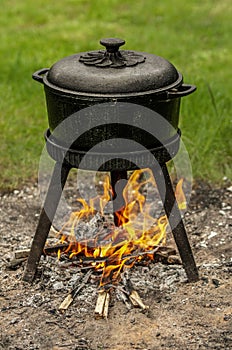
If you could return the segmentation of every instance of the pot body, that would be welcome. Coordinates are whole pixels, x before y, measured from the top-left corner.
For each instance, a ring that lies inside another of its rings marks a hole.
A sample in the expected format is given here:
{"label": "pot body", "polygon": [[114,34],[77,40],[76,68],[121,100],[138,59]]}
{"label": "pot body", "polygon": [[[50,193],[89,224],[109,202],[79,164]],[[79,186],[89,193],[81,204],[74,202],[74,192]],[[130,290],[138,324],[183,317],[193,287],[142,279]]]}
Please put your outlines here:
{"label": "pot body", "polygon": [[[87,152],[93,147],[98,144],[98,151],[105,152],[115,152],[136,151],[138,145],[142,145],[147,149],[151,149],[159,146],[176,134],[178,127],[181,97],[177,94],[174,98],[167,98],[167,94],[162,94],[158,95],[154,93],[136,94],[129,96],[97,96],[72,93],[55,89],[44,81],[44,88],[45,92],[49,126],[50,130],[59,143],[63,144],[70,148]],[[133,140],[134,144],[129,142],[123,143],[114,140],[119,139]]]}

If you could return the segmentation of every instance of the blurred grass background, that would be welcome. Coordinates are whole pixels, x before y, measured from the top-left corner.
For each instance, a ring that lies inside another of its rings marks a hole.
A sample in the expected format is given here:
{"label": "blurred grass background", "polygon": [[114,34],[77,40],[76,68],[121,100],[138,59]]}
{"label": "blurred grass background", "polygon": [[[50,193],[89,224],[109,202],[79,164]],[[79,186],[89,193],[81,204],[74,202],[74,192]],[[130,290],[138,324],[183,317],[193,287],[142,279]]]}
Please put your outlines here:
{"label": "blurred grass background", "polygon": [[98,40],[103,37],[119,37],[126,40],[125,49],[129,49],[148,52],[164,57],[170,61],[182,72],[186,83],[197,85],[198,89],[194,94],[183,99],[181,111],[181,127],[184,141],[190,155],[195,179],[204,179],[211,182],[221,183],[224,176],[232,179],[231,154],[232,147],[231,108],[231,97],[232,93],[231,78],[232,45],[231,41],[232,27],[232,5],[230,0],[188,0],[148,0],[142,1],[122,0],[62,0],[51,1],[41,0],[34,2],[28,0],[1,0],[0,23],[1,27],[0,82],[0,186],[2,190],[15,188],[29,181],[36,179],[40,154],[44,145],[43,133],[48,126],[44,96],[42,86],[31,79],[32,73],[40,68],[49,67],[58,60],[73,53],[101,48]]}

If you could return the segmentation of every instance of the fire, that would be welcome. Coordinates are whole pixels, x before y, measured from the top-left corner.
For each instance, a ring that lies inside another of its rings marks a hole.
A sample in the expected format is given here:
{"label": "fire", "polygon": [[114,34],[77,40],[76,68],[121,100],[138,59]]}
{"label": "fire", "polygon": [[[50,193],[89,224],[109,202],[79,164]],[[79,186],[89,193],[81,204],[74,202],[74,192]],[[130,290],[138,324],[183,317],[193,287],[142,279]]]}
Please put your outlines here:
{"label": "fire", "polygon": [[[131,268],[137,261],[153,259],[156,250],[160,247],[166,245],[166,235],[168,223],[167,217],[163,215],[158,218],[154,218],[151,213],[151,204],[147,203],[146,196],[142,190],[147,185],[155,187],[156,185],[153,175],[150,169],[136,170],[130,177],[123,191],[123,196],[125,204],[117,214],[121,223],[120,227],[113,226],[105,232],[100,232],[91,239],[85,239],[77,240],[75,232],[81,220],[88,221],[96,215],[97,211],[104,217],[104,210],[106,206],[112,198],[112,190],[108,176],[105,177],[103,185],[103,193],[94,198],[90,199],[88,202],[81,198],[77,199],[81,206],[81,210],[72,212],[69,218],[60,231],[61,239],[61,243],[65,243],[69,246],[63,251],[58,251],[58,258],[63,254],[68,255],[70,259],[76,259],[80,262],[89,261],[93,268],[102,272],[100,284],[101,287],[115,283],[119,280],[120,272],[125,268]],[[186,209],[186,200],[182,189],[183,179],[177,184],[175,193],[179,209]],[[69,234],[63,233],[68,231]]]}
{"label": "fire", "polygon": [[183,179],[184,178],[180,179],[176,186],[175,195],[178,205],[179,209],[181,210],[185,210],[187,208],[187,204],[185,196],[182,188],[183,184]]}

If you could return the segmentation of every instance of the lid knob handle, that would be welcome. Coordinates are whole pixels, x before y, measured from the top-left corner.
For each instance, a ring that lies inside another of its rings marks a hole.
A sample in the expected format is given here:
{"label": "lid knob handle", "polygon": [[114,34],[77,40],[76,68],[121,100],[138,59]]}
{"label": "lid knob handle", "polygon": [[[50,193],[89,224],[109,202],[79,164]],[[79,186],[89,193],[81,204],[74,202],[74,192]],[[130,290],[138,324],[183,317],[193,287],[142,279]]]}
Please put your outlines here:
{"label": "lid knob handle", "polygon": [[110,53],[114,53],[118,51],[120,46],[124,45],[125,44],[125,40],[117,38],[103,38],[105,39],[101,39],[100,42],[101,45],[105,46],[106,50]]}
{"label": "lid knob handle", "polygon": [[123,50],[119,51],[119,47],[125,44],[125,40],[117,38],[105,38],[100,40],[100,44],[102,44],[106,49],[105,51],[101,50],[97,51],[91,51],[84,54],[80,56],[79,61],[87,65],[99,67],[104,68],[108,67],[115,68],[122,68],[127,67],[134,66],[145,61],[145,57],[141,54],[133,51]]}

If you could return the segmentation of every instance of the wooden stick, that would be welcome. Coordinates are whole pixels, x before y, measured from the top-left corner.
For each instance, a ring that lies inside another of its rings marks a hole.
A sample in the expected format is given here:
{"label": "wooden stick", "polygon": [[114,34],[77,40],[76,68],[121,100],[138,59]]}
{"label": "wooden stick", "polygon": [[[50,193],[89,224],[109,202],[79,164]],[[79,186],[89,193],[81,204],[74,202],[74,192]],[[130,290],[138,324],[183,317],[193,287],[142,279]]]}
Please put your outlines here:
{"label": "wooden stick", "polygon": [[71,293],[69,293],[64,300],[63,300],[58,309],[62,311],[67,309],[69,306],[73,301],[74,300]]}
{"label": "wooden stick", "polygon": [[137,291],[133,290],[130,295],[129,298],[132,303],[135,307],[137,306],[138,308],[138,306],[144,310],[149,308],[149,306],[145,305],[142,301]]}
{"label": "wooden stick", "polygon": [[108,292],[106,292],[105,302],[103,312],[103,318],[107,319],[108,315],[108,311],[110,299],[110,293]]}
{"label": "wooden stick", "polygon": [[[54,253],[58,254],[57,253],[59,249],[64,250],[69,247],[69,243],[59,243],[53,246],[45,246],[43,252],[45,255]],[[31,249],[24,249],[22,250],[18,250],[14,252],[14,255],[15,259],[27,258],[29,256],[30,250]]]}
{"label": "wooden stick", "polygon": [[59,250],[64,251],[69,247],[69,243],[59,243],[52,246],[45,246],[43,250],[43,254],[48,255],[53,253],[57,254]]}
{"label": "wooden stick", "polygon": [[133,306],[142,308],[143,309],[148,309],[149,307],[144,304],[141,299],[137,291],[135,291],[129,278],[129,272],[127,271],[125,271],[123,276],[122,279],[124,285],[129,296],[129,299],[133,305]]}
{"label": "wooden stick", "polygon": [[17,267],[18,266],[27,260],[26,256],[25,258],[15,259],[15,258],[10,261],[7,265],[7,268],[10,269],[15,270]]}
{"label": "wooden stick", "polygon": [[31,249],[25,249],[23,250],[18,250],[14,252],[14,255],[15,259],[27,258],[29,256],[30,250]]}
{"label": "wooden stick", "polygon": [[97,301],[95,309],[95,318],[107,318],[108,316],[108,310],[110,298],[110,293],[106,291],[100,291],[98,295]]}
{"label": "wooden stick", "polygon": [[105,301],[106,292],[99,292],[96,305],[95,310],[95,314],[98,315],[102,315],[103,310]]}
{"label": "wooden stick", "polygon": [[130,302],[129,302],[127,293],[126,293],[120,289],[117,289],[117,294],[118,292],[119,297],[124,303],[128,310],[130,310],[132,307]]}
{"label": "wooden stick", "polygon": [[176,255],[176,249],[174,247],[170,246],[160,246],[159,248],[159,252],[167,253],[169,255]]}
{"label": "wooden stick", "polygon": [[133,287],[131,282],[129,278],[129,271],[127,270],[125,271],[124,272],[122,276],[122,281],[127,293],[128,293],[128,297],[130,295],[133,290]]}
{"label": "wooden stick", "polygon": [[[63,311],[67,309],[73,301],[74,300],[76,296],[85,285],[88,281],[88,280],[91,275],[92,271],[88,271],[84,277],[81,283],[82,284],[79,284],[72,289],[60,305],[58,309],[61,311]],[[79,283],[80,281],[78,280],[77,282]]]}
{"label": "wooden stick", "polygon": [[164,251],[158,251],[154,256],[154,261],[157,262],[161,262],[163,264],[167,264],[165,265],[172,264],[179,264],[181,265],[182,263],[179,257],[180,256],[175,255],[175,250],[173,255],[173,251],[168,252]]}
{"label": "wooden stick", "polygon": [[178,256],[174,255],[169,255],[167,259],[167,263],[169,264],[173,264],[182,265],[182,261],[181,260]]}

